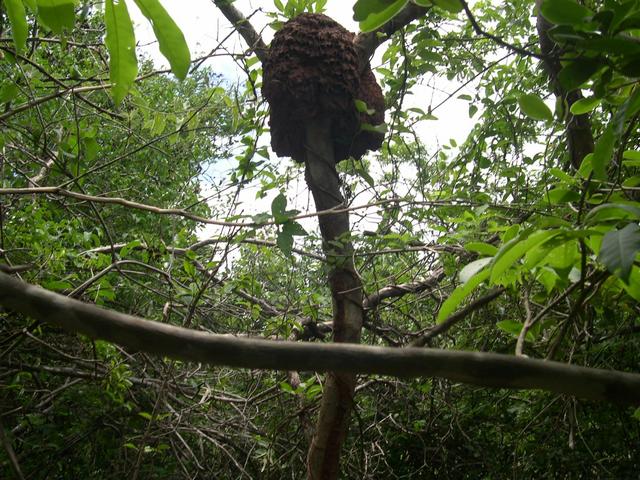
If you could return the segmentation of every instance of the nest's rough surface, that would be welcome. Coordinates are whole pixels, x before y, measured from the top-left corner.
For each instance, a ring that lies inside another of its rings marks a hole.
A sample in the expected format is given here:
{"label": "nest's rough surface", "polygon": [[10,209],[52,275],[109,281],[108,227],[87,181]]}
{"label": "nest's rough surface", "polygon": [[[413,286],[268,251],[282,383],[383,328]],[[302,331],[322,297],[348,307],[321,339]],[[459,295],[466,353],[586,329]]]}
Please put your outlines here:
{"label": "nest's rough surface", "polygon": [[[270,47],[269,56],[263,67],[263,93],[271,108],[270,121],[272,149],[280,156],[289,156],[302,163],[305,157],[305,123],[320,118],[330,118],[332,135],[336,162],[349,157],[361,158],[367,150],[376,150],[382,145],[383,135],[377,132],[362,130],[362,124],[378,125],[384,122],[384,98],[371,70],[368,66],[363,72],[359,72],[358,53],[353,41],[354,35],[332,19],[324,15],[304,13],[286,23],[275,35]],[[364,101],[370,109],[376,110],[372,115],[358,111],[355,105],[355,98]]]}

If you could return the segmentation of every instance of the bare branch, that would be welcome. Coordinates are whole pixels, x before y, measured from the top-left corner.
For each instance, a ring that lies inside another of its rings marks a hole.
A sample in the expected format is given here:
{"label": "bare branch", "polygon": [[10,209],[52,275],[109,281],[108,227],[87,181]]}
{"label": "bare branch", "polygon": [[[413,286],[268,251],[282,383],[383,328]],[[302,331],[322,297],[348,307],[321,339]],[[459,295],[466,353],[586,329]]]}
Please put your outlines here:
{"label": "bare branch", "polygon": [[397,15],[391,20],[373,32],[361,33],[355,37],[354,42],[360,50],[360,62],[362,67],[368,64],[370,58],[378,47],[387,40],[397,31],[403,28],[408,24],[426,14],[431,9],[428,7],[421,7],[414,4],[410,3]]}
{"label": "bare branch", "polygon": [[403,349],[341,344],[318,344],[242,339],[191,330],[142,319],[80,302],[16,280],[0,272],[0,304],[19,312],[59,326],[71,332],[78,333],[120,344],[130,348],[178,359],[241,368],[289,370],[332,371],[389,375],[406,377],[433,376],[481,386],[518,389],[540,389],[595,400],[604,400],[624,404],[640,405],[640,374],[604,370],[497,354],[411,348]]}
{"label": "bare branch", "polygon": [[477,34],[493,41],[499,45],[508,49],[509,50],[522,55],[533,57],[539,59],[543,59],[545,55],[541,55],[535,52],[532,52],[521,47],[508,43],[501,38],[490,33],[482,29],[475,18],[470,9],[467,2],[464,0],[460,0],[464,10],[474,30]]}
{"label": "bare branch", "polygon": [[243,38],[250,48],[263,63],[268,59],[268,49],[261,37],[247,18],[227,0],[214,0],[214,3],[236,30]]}
{"label": "bare branch", "polygon": [[502,294],[506,289],[502,287],[493,290],[487,294],[470,303],[466,306],[451,315],[441,323],[434,327],[425,334],[411,342],[410,346],[415,347],[421,347],[427,345],[431,339],[447,331],[457,323],[464,319],[467,315],[489,303]]}
{"label": "bare branch", "polygon": [[429,278],[419,282],[414,282],[397,285],[392,285],[386,286],[364,299],[363,304],[363,309],[373,309],[380,305],[383,300],[394,297],[400,297],[410,293],[414,294],[419,293],[429,288],[435,287],[440,280],[445,277],[443,268],[439,268],[431,274]]}
{"label": "bare branch", "polygon": [[182,209],[173,208],[167,209],[139,203],[117,197],[110,197],[96,196],[83,194],[57,187],[34,187],[30,188],[10,188],[0,189],[0,195],[17,195],[40,194],[53,194],[85,201],[108,204],[113,204],[163,215],[171,215],[180,216],[198,222],[215,225],[239,228],[257,226],[255,223],[243,223],[219,221],[199,216]]}

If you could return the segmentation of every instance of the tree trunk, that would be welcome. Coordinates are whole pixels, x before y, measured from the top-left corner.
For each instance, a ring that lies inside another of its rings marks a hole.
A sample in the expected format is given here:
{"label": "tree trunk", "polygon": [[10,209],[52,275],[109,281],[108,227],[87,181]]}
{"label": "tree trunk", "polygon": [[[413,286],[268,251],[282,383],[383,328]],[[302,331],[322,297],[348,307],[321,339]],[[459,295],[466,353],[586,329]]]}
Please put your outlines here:
{"label": "tree trunk", "polygon": [[[537,21],[537,28],[541,53],[546,57],[543,63],[555,95],[564,102],[564,112],[567,142],[571,165],[574,169],[578,170],[585,156],[593,152],[594,148],[594,142],[589,114],[574,115],[569,111],[572,105],[583,97],[580,90],[566,91],[559,82],[558,75],[562,67],[559,59],[563,52],[547,34],[552,25],[538,12]],[[541,0],[537,0],[536,5],[540,8]]]}
{"label": "tree trunk", "polygon": [[[359,343],[363,318],[362,301],[363,297],[361,281],[355,270],[353,262],[353,247],[350,240],[349,217],[347,212],[318,216],[323,242],[323,247],[329,267],[328,278],[333,304],[333,330],[335,342]],[[315,433],[308,452],[308,478],[313,480],[338,478],[340,450],[347,433],[350,412],[353,404],[356,379],[355,375],[330,373],[326,377],[321,405]],[[344,204],[334,158],[333,144],[330,131],[330,119],[318,119],[306,125],[306,180],[314,198],[317,211],[330,209]]]}

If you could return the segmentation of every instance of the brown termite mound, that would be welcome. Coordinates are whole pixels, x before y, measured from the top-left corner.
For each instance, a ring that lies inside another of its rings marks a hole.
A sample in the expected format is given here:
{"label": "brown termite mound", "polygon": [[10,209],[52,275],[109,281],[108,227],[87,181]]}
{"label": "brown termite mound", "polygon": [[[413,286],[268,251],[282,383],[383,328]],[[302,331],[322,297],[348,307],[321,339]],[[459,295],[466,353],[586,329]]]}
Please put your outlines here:
{"label": "brown termite mound", "polygon": [[[383,134],[365,129],[371,126],[380,125],[384,120],[384,101],[381,90],[369,66],[360,71],[357,49],[353,42],[354,35],[332,19],[322,14],[303,13],[285,24],[275,35],[270,47],[268,59],[263,66],[263,94],[270,105],[271,146],[279,156],[289,156],[300,163],[305,161],[305,124],[324,117],[330,120],[335,162],[351,157],[360,159],[367,150],[379,150],[383,140]],[[358,112],[355,100],[360,100],[366,103],[369,112]]]}

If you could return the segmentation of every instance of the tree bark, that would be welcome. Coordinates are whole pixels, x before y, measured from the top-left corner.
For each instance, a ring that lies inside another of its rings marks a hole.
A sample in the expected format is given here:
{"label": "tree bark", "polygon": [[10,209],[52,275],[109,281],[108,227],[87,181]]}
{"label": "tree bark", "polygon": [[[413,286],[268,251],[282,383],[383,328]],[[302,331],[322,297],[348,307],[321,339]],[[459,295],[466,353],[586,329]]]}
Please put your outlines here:
{"label": "tree bark", "polygon": [[[328,279],[332,296],[334,341],[342,343],[359,343],[363,321],[363,297],[361,281],[355,270],[353,262],[353,248],[350,238],[349,217],[347,211],[335,214],[319,216],[319,223],[324,250],[329,268]],[[352,408],[356,381],[356,375],[330,372],[326,377],[321,405],[315,433],[308,452],[308,479],[334,479],[338,477],[341,446],[346,436],[350,412]],[[305,177],[314,199],[318,211],[343,206],[344,201],[340,188],[340,181],[335,166],[330,119],[317,119],[306,126]]]}
{"label": "tree bark", "polygon": [[[558,75],[562,68],[560,57],[563,52],[547,34],[552,25],[538,12],[537,21],[537,28],[541,53],[545,58],[543,64],[549,78],[553,91],[558,98],[562,99],[564,105],[567,143],[571,166],[578,171],[585,156],[594,151],[594,141],[589,114],[574,115],[569,110],[575,102],[583,98],[581,90],[566,91],[559,82]],[[537,0],[536,5],[540,8],[541,0]]]}
{"label": "tree bark", "polygon": [[275,341],[212,334],[144,319],[95,306],[20,281],[0,271],[0,305],[36,319],[94,339],[102,339],[131,349],[180,360],[237,368],[312,371],[322,372],[337,371],[352,375],[357,373],[395,376],[404,378],[419,377],[438,377],[457,382],[486,387],[518,389],[537,389],[599,401],[606,401],[629,405],[640,405],[640,374],[598,369],[499,354],[423,348],[392,348],[357,345]]}

